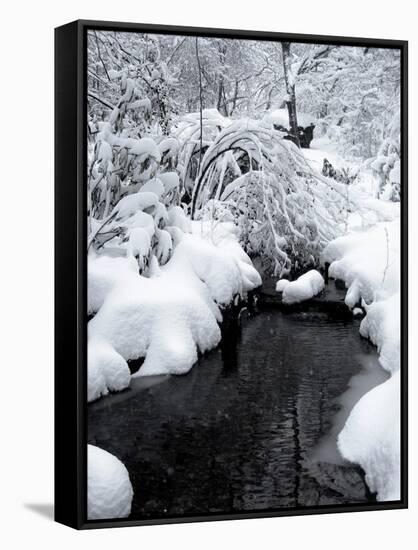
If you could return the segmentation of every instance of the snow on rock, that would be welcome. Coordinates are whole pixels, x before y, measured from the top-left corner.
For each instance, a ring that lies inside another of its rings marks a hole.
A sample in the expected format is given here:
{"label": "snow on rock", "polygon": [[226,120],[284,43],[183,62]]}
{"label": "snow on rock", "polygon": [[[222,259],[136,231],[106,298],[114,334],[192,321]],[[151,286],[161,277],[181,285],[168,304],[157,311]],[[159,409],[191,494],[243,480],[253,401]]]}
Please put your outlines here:
{"label": "snow on rock", "polygon": [[366,315],[360,324],[360,333],[371,340],[378,347],[380,365],[391,374],[391,378],[366,394],[354,407],[338,439],[339,450],[344,457],[352,462],[360,464],[366,473],[366,480],[371,490],[376,492],[379,501],[400,499],[400,313],[400,223],[398,218],[390,222],[378,224],[371,228],[360,231],[356,231],[332,241],[324,250],[323,261],[331,262],[329,270],[330,276],[343,279],[348,287],[346,302],[349,307],[353,307],[355,302],[361,299]]}
{"label": "snow on rock", "polygon": [[282,297],[283,303],[290,304],[299,303],[310,299],[321,292],[324,287],[324,281],[322,276],[317,270],[311,270],[300,276],[296,281],[288,282],[288,284],[283,283],[283,279],[277,282],[276,290],[279,285],[279,292],[281,287],[283,293]]}
{"label": "snow on rock", "polygon": [[118,263],[122,273],[104,288],[96,301],[97,313],[89,323],[89,348],[93,347],[92,378],[91,395],[106,394],[106,387],[112,390],[105,375],[111,358],[100,349],[101,355],[95,349],[99,342],[105,342],[116,353],[111,357],[118,369],[122,367],[122,361],[144,357],[144,362],[136,376],[164,374],[180,374],[188,372],[196,361],[198,352],[203,353],[215,347],[220,342],[221,335],[218,323],[223,319],[221,309],[239,295],[243,296],[250,290],[261,284],[261,279],[248,257],[236,241],[233,233],[226,231],[216,245],[211,238],[204,238],[196,234],[184,234],[178,227],[167,228],[180,232],[182,237],[174,245],[171,232],[159,229],[156,234],[162,245],[161,256],[171,254],[170,260],[147,279],[132,271],[132,263]]}
{"label": "snow on rock", "polygon": [[92,445],[88,445],[88,478],[87,501],[88,520],[123,518],[128,517],[131,511],[131,507],[133,495],[133,491],[128,472],[126,468],[120,460],[108,452]]}

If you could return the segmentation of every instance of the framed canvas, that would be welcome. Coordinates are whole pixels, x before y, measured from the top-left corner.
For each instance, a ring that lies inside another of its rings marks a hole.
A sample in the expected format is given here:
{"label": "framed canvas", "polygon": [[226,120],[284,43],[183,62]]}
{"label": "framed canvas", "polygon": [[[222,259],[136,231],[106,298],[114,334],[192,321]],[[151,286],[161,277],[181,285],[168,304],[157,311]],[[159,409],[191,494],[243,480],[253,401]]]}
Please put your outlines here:
{"label": "framed canvas", "polygon": [[407,43],[403,41],[87,21],[77,21],[55,29],[55,223],[56,290],[55,451],[56,520],[77,529],[403,508],[407,507]]}

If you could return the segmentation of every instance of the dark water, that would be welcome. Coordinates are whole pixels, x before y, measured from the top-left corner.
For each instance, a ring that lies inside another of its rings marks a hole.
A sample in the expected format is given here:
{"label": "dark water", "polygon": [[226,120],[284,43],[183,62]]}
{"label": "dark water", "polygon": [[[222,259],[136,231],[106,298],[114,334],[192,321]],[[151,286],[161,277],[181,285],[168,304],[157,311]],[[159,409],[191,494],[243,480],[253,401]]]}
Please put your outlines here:
{"label": "dark water", "polygon": [[241,314],[241,332],[232,331],[225,339],[228,344],[205,355],[187,375],[178,377],[157,377],[136,379],[129,390],[92,403],[88,409],[88,441],[118,456],[127,467],[135,491],[131,518],[256,511],[278,508],[343,504],[369,501],[373,499],[364,483],[361,470],[344,462],[339,455],[335,443],[337,435],[353,405],[362,394],[385,379],[378,365],[374,348],[358,336],[359,321],[330,318],[327,313],[283,313],[277,310],[262,311],[251,318],[245,313]]}

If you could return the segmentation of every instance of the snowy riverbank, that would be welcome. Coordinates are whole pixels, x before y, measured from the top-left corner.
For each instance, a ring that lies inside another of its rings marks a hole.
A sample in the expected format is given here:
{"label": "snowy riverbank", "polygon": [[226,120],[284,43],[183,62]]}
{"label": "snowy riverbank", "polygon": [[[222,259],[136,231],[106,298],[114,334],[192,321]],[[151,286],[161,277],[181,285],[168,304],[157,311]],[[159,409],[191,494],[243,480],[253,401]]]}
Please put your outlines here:
{"label": "snowy riverbank", "polygon": [[370,490],[377,493],[377,499],[381,501],[396,500],[400,499],[400,231],[400,219],[396,218],[390,222],[380,223],[368,229],[354,231],[343,237],[336,239],[327,246],[323,254],[323,262],[330,262],[330,276],[344,280],[347,286],[346,303],[348,307],[353,308],[360,302],[367,313],[360,326],[361,335],[371,340],[378,348],[380,365],[392,375],[388,380],[363,396],[355,406],[338,438],[338,446],[343,457],[352,462],[359,463],[366,473],[366,480]]}

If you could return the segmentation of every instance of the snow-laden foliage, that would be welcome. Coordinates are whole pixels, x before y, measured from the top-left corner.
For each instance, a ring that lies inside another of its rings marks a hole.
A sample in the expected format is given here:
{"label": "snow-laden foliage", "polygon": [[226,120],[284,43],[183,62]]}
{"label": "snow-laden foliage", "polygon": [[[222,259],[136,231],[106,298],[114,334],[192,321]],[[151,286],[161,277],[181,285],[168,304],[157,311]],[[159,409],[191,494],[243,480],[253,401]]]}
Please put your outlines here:
{"label": "snow-laden foliage", "polygon": [[389,127],[390,131],[388,135],[382,143],[375,158],[371,159],[371,167],[378,175],[380,182],[380,187],[379,194],[382,198],[393,201],[399,201],[401,190],[401,159],[400,136],[400,122],[399,117],[395,115]]}
{"label": "snow-laden foliage", "polygon": [[321,249],[341,232],[340,223],[348,209],[355,207],[352,199],[347,197],[345,186],[314,172],[303,156],[291,141],[283,140],[283,134],[274,129],[271,124],[250,119],[240,119],[220,127],[213,141],[207,145],[192,189],[192,214],[201,219],[219,219],[234,220],[240,229],[240,241],[250,255],[260,255],[265,261],[267,268],[279,276],[318,262]]}

